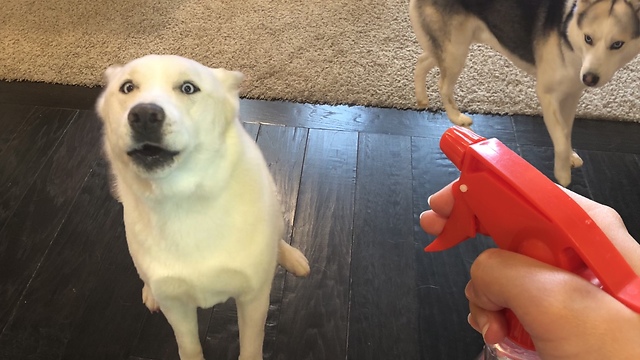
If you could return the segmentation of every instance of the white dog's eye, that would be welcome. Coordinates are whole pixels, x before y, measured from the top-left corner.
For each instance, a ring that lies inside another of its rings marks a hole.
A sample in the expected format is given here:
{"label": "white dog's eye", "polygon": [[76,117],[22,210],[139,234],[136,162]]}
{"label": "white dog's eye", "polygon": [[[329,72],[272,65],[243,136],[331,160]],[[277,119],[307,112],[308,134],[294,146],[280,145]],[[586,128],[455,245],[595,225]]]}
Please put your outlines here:
{"label": "white dog's eye", "polygon": [[121,93],[127,94],[133,91],[136,87],[133,83],[132,81],[128,80],[123,83],[119,89]]}
{"label": "white dog's eye", "polygon": [[184,82],[180,87],[180,91],[185,94],[192,94],[197,92],[201,90],[191,82]]}
{"label": "white dog's eye", "polygon": [[585,38],[584,36],[585,41],[588,45],[592,45],[593,43],[593,38],[592,40],[591,36],[585,34]]}
{"label": "white dog's eye", "polygon": [[611,50],[617,50],[621,48],[624,44],[624,42],[622,41],[617,41],[613,43],[612,43],[610,47]]}

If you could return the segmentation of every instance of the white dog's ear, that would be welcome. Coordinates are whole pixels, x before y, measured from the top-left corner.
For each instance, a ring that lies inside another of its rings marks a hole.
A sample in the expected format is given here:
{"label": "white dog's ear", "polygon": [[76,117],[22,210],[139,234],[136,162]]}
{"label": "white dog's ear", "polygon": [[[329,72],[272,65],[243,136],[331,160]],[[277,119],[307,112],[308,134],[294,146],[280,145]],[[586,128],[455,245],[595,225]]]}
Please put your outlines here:
{"label": "white dog's ear", "polygon": [[223,85],[227,91],[234,92],[238,92],[240,88],[240,85],[244,79],[244,74],[240,72],[236,71],[231,71],[224,69],[216,68],[211,69],[216,77]]}
{"label": "white dog's ear", "polygon": [[117,76],[117,75],[123,67],[123,65],[115,64],[117,65],[112,65],[110,66],[104,71],[103,76],[103,80],[105,84],[107,84]]}

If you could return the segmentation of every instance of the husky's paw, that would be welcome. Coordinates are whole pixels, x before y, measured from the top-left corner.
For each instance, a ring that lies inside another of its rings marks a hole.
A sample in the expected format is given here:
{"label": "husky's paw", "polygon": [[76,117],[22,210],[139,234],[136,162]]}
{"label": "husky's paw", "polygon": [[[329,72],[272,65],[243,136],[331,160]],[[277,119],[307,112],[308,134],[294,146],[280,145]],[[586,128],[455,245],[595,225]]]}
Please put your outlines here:
{"label": "husky's paw", "polygon": [[301,251],[297,249],[292,247],[287,244],[286,246],[281,246],[279,253],[278,260],[279,264],[285,268],[288,271],[299,277],[304,277],[308,276],[310,272],[310,268],[308,260],[302,253]]}
{"label": "husky's paw", "polygon": [[426,97],[417,97],[417,107],[423,109],[425,109],[429,107],[429,101],[428,97],[424,96]]}
{"label": "husky's paw", "polygon": [[577,168],[582,166],[583,165],[583,161],[578,154],[574,151],[573,151],[570,158],[572,168]]}
{"label": "husky's paw", "polygon": [[142,298],[143,302],[152,313],[154,313],[160,311],[160,308],[152,294],[152,293],[149,287],[145,284],[142,290]]}
{"label": "husky's paw", "polygon": [[465,127],[470,128],[473,123],[473,121],[469,116],[462,114],[460,114],[457,116],[449,119],[456,125]]}

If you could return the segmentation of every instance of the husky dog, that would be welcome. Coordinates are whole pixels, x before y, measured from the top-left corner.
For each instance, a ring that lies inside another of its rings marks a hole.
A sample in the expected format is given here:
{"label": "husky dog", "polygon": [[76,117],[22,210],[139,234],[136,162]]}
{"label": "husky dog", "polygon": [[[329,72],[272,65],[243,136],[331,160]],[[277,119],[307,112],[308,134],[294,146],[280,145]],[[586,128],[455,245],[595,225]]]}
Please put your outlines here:
{"label": "husky dog", "polygon": [[115,193],[124,206],[124,219],[129,250],[144,285],[142,292],[143,303],[153,312],[161,310],[174,330],[181,360],[202,360],[203,355],[198,333],[196,307],[208,308],[233,296],[237,303],[240,338],[240,360],[262,360],[262,346],[272,280],[277,262],[296,275],[307,276],[310,267],[303,254],[282,240],[284,224],[273,181],[260,150],[238,121],[238,87],[243,77],[241,73],[206,67],[194,61],[176,56],[148,55],[122,66],[112,66],[105,71],[107,85],[97,101],[97,110],[104,124],[104,148],[115,178]]}
{"label": "husky dog", "polygon": [[601,86],[609,81],[617,70],[634,58],[640,50],[640,0],[410,0],[409,11],[413,29],[423,50],[417,61],[414,80],[417,101],[420,106],[428,107],[428,99],[425,86],[426,75],[435,65],[440,69],[439,90],[447,115],[454,124],[468,126],[472,124],[471,119],[460,112],[453,98],[454,86],[464,66],[470,44],[475,43],[487,44],[504,55],[517,66],[537,78],[536,91],[542,108],[544,120],[554,146],[555,158],[554,175],[561,185],[567,186],[571,180],[571,167],[580,167],[583,161],[571,148],[571,133],[577,104],[585,88]]}

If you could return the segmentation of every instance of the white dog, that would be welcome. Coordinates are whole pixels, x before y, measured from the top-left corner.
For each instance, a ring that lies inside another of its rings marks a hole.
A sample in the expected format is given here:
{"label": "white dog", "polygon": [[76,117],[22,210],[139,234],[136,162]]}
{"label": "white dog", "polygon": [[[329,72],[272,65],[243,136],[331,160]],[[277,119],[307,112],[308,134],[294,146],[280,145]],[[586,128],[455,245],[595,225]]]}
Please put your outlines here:
{"label": "white dog", "polygon": [[571,134],[576,109],[583,90],[587,87],[598,87],[608,82],[616,71],[635,57],[640,49],[640,0],[410,0],[409,11],[413,29],[424,52],[418,59],[415,74],[415,88],[418,104],[425,107],[429,105],[424,80],[434,66],[439,67],[441,74],[439,85],[440,94],[448,117],[455,125],[471,126],[471,119],[459,111],[453,97],[454,86],[464,66],[470,44],[475,42],[487,44],[504,55],[516,65],[537,78],[536,90],[542,108],[544,120],[554,146],[555,156],[554,175],[560,184],[567,186],[571,180],[571,167],[582,166],[582,160],[571,148]]}
{"label": "white dog", "polygon": [[124,206],[124,219],[129,250],[144,285],[142,292],[143,303],[152,311],[162,310],[174,331],[182,360],[204,359],[199,340],[196,309],[210,307],[231,297],[236,298],[240,336],[240,360],[262,360],[262,347],[271,286],[277,262],[297,276],[307,276],[310,267],[303,254],[282,240],[284,224],[273,181],[259,148],[246,133],[238,120],[238,87],[243,77],[241,73],[206,67],[194,61],[176,56],[148,55],[122,66],[110,66],[105,73],[107,84],[97,103],[97,110],[104,123],[104,148],[115,178],[115,193]]}

